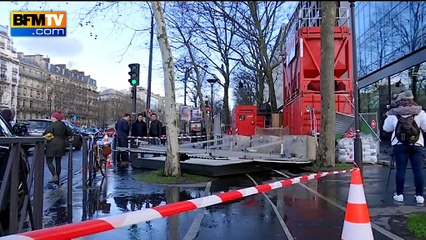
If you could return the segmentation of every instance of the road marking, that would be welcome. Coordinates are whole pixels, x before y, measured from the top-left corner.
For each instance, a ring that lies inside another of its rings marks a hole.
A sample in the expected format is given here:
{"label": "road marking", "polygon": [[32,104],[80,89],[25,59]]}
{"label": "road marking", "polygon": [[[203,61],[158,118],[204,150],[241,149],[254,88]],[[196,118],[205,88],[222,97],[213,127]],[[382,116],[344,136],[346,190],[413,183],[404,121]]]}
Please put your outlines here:
{"label": "road marking", "polygon": [[[289,230],[287,226],[281,216],[277,208],[273,202],[270,199],[263,191],[262,193],[263,195],[271,205],[280,223],[283,230],[286,235],[288,240],[294,240],[294,239]],[[258,185],[256,181],[248,174],[245,175],[257,186]]]}
{"label": "road marking", "polygon": [[[312,193],[316,195],[325,201],[336,207],[345,212],[346,210],[346,208],[338,204],[320,193],[313,189],[309,187],[302,183],[296,183],[299,185]],[[385,229],[371,222],[372,228],[393,240],[404,240],[404,239]],[[289,177],[288,175],[281,172],[277,170],[272,170],[275,172],[285,177]]]}
{"label": "road marking", "polygon": [[[188,231],[187,232],[184,237],[183,240],[192,240],[196,237],[198,233],[200,228],[201,222],[205,214],[206,210],[206,208],[201,208],[203,209],[198,209],[197,212],[196,216]],[[206,184],[205,192],[204,196],[210,195],[211,181]]]}

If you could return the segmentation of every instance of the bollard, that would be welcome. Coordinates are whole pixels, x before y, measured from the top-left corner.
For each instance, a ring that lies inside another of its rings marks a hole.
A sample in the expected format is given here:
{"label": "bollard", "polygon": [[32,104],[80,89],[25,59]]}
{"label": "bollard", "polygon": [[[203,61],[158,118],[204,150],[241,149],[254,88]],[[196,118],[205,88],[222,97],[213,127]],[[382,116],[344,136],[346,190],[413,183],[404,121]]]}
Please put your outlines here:
{"label": "bollard", "polygon": [[112,150],[111,159],[112,161],[114,166],[117,166],[117,157],[116,146],[117,142],[116,140],[116,136],[113,136],[112,142],[111,145]]}
{"label": "bollard", "polygon": [[88,142],[86,138],[83,138],[82,156],[82,177],[83,189],[86,189],[87,187],[86,183],[87,181],[87,174],[88,156]]}
{"label": "bollard", "polygon": [[67,204],[68,218],[68,222],[72,223],[72,190],[73,170],[73,141],[69,141],[69,149],[68,166],[68,170],[67,189]]}

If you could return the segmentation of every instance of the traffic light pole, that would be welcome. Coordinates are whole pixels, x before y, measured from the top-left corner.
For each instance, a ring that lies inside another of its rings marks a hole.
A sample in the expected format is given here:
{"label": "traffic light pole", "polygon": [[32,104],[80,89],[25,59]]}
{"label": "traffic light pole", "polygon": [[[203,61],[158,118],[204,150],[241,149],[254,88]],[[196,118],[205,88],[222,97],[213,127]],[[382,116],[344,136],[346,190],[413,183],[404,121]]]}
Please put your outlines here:
{"label": "traffic light pole", "polygon": [[136,95],[137,97],[136,91],[137,93],[137,87],[135,86],[131,87],[133,88],[132,95],[133,93],[132,100],[132,119],[135,120],[136,120],[136,115],[137,100]]}
{"label": "traffic light pole", "polygon": [[154,15],[151,11],[151,28],[150,43],[150,47],[149,52],[150,50],[149,56],[148,75],[147,92],[146,109],[149,109],[151,106],[150,107],[151,90],[152,72],[152,63],[153,45],[154,27]]}

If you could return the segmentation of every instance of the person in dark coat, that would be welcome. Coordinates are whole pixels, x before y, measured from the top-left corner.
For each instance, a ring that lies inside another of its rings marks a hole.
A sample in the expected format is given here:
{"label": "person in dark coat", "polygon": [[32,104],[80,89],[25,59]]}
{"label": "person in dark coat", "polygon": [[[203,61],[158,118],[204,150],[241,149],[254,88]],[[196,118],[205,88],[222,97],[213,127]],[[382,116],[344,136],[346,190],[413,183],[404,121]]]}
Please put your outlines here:
{"label": "person in dark coat", "polygon": [[147,125],[143,119],[144,117],[142,113],[139,113],[136,120],[132,125],[131,130],[132,136],[137,137],[146,137],[147,135]]}
{"label": "person in dark coat", "polygon": [[[128,146],[128,138],[130,130],[130,123],[131,115],[127,113],[118,121],[118,122],[116,126],[117,141],[117,146],[119,147],[123,147],[127,148]],[[124,162],[128,162],[129,161],[129,157],[127,152],[119,152],[119,156],[118,161],[122,163]]]}
{"label": "person in dark coat", "polygon": [[[42,135],[45,136],[49,134],[49,133],[53,135],[53,138],[47,140],[46,149],[46,159],[48,168],[52,175],[52,180],[48,182],[55,183],[59,183],[60,176],[61,170],[61,161],[62,157],[65,153],[66,145],[66,139],[70,136],[72,136],[72,133],[68,127],[62,122],[63,116],[61,112],[54,112],[51,116],[52,122]],[[55,159],[55,167],[53,164],[53,159]]]}
{"label": "person in dark coat", "polygon": [[149,130],[149,136],[153,138],[151,142],[155,145],[160,145],[160,139],[162,127],[162,123],[157,119],[157,116],[154,112],[151,116],[151,120]]}

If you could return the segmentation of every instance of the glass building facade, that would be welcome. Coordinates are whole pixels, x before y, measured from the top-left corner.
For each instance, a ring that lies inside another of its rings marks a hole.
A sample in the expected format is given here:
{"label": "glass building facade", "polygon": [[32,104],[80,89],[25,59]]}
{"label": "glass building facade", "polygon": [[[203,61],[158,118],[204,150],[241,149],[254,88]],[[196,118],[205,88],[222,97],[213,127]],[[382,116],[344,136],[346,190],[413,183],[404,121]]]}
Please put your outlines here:
{"label": "glass building facade", "polygon": [[[412,89],[416,102],[426,108],[426,2],[404,2],[356,2],[355,12],[356,26],[358,80],[360,108],[360,113],[377,113],[378,121],[378,128],[381,130],[385,118],[386,106],[390,104],[393,95],[404,89]],[[380,131],[380,137],[385,142],[390,140],[390,135]]]}

